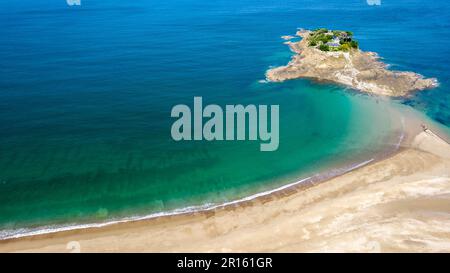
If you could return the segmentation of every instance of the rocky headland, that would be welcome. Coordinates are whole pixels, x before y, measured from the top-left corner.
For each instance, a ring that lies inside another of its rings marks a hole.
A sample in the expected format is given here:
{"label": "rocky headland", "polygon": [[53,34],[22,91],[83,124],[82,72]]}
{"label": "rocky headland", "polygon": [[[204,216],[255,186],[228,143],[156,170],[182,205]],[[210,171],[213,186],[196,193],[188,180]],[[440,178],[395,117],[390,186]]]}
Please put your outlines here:
{"label": "rocky headland", "polygon": [[[412,92],[436,87],[438,83],[436,78],[425,78],[421,75],[413,72],[397,71],[389,70],[387,65],[382,62],[376,53],[372,52],[364,52],[358,48],[358,43],[352,39],[353,34],[351,32],[333,31],[322,29],[314,31],[304,30],[299,30],[296,35],[302,38],[299,42],[286,41],[286,43],[295,54],[290,62],[285,66],[278,67],[268,70],[266,74],[267,80],[274,82],[279,82],[291,79],[302,78],[309,78],[322,81],[329,81],[337,83],[365,92],[388,96],[398,97],[407,96]],[[282,36],[286,38],[289,36]]]}

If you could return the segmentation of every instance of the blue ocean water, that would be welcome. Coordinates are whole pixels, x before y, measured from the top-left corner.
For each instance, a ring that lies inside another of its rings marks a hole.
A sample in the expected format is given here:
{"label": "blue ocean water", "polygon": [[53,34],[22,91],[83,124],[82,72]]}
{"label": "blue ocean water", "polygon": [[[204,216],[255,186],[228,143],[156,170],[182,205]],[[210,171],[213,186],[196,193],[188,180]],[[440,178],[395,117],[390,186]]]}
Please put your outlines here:
{"label": "blue ocean water", "polygon": [[[286,64],[292,55],[279,36],[294,33],[297,28],[323,28],[353,30],[362,50],[375,51],[394,69],[413,71],[439,80],[440,86],[393,103],[406,105],[428,115],[446,130],[450,125],[449,59],[450,55],[450,6],[447,1],[382,1],[381,6],[371,6],[362,0],[340,1],[223,1],[181,0],[157,1],[81,0],[81,6],[68,6],[64,0],[24,1],[1,1],[0,20],[0,229],[8,230],[64,223],[102,221],[113,218],[154,213],[192,205],[224,202],[282,185],[333,167],[370,159],[370,155],[395,145],[391,134],[398,129],[388,109],[391,104],[332,85],[299,80],[279,84],[263,83],[264,73],[269,67]],[[192,104],[193,96],[202,96],[206,104],[280,104],[280,149],[271,153],[261,153],[257,142],[174,142],[170,136],[170,109],[177,104]]]}

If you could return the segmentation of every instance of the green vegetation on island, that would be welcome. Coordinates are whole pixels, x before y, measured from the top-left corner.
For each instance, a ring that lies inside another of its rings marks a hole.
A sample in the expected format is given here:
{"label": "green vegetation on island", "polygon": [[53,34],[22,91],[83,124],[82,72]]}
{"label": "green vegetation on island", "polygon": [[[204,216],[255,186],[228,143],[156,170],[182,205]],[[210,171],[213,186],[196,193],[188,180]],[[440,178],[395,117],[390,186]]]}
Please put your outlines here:
{"label": "green vegetation on island", "polygon": [[358,49],[358,42],[353,39],[353,33],[349,31],[330,30],[323,28],[311,32],[308,38],[308,46],[315,47],[322,51],[343,51],[347,52],[351,49]]}

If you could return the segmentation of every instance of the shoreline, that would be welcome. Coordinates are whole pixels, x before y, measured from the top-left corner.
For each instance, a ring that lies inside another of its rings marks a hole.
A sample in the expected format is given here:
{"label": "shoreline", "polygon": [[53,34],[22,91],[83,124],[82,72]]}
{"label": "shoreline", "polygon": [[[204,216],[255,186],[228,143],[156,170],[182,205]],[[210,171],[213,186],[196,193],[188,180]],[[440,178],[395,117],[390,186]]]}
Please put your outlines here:
{"label": "shoreline", "polygon": [[[28,250],[23,245],[35,244],[41,242],[49,241],[58,242],[73,237],[88,237],[111,232],[117,232],[131,228],[151,227],[166,223],[168,224],[186,221],[195,221],[195,219],[209,218],[211,215],[215,215],[232,211],[241,210],[250,207],[257,207],[257,204],[263,204],[277,200],[281,200],[319,186],[340,178],[353,175],[360,170],[391,160],[397,156],[412,149],[411,146],[414,141],[411,135],[411,131],[405,130],[402,135],[398,144],[398,149],[383,157],[379,158],[373,158],[354,165],[341,172],[326,178],[315,181],[313,177],[308,177],[292,183],[281,186],[275,189],[259,193],[236,200],[208,207],[203,206],[183,208],[188,211],[177,210],[167,213],[161,213],[140,217],[136,219],[125,219],[103,223],[92,224],[79,227],[69,227],[65,230],[59,230],[37,234],[32,234],[19,237],[4,239],[0,240],[0,252]],[[18,248],[14,246],[22,246]],[[58,251],[65,251],[61,249]]]}
{"label": "shoreline", "polygon": [[[332,167],[327,167],[316,173],[304,177],[300,177],[294,181],[286,181],[263,191],[254,191],[248,195],[228,201],[220,203],[215,203],[207,202],[202,204],[177,208],[176,209],[164,211],[141,215],[134,215],[117,218],[111,218],[104,221],[96,221],[80,223],[53,224],[35,227],[4,230],[0,230],[0,246],[11,241],[39,238],[51,237],[56,234],[65,233],[69,234],[106,228],[118,225],[123,225],[156,220],[160,218],[180,217],[212,212],[219,210],[237,206],[245,206],[255,200],[263,199],[278,195],[283,195],[287,192],[296,191],[298,187],[299,189],[308,188],[328,181],[339,176],[344,175],[357,169],[386,159],[393,156],[401,151],[403,146],[408,146],[413,139],[409,136],[417,134],[417,130],[411,130],[410,128],[418,126],[417,117],[404,110],[390,106],[389,109],[392,113],[392,122],[398,122],[397,126],[401,126],[400,131],[394,131],[390,134],[385,136],[387,141],[396,141],[395,144],[387,145],[388,148],[381,149],[374,153],[368,153],[362,157],[360,155],[357,161],[347,161],[342,164],[332,164]],[[410,125],[405,125],[405,118]]]}
{"label": "shoreline", "polygon": [[[152,224],[152,222],[176,221],[185,218],[200,216],[206,216],[213,213],[252,206],[254,202],[264,202],[272,199],[290,195],[318,185],[351,172],[387,159],[401,152],[404,149],[400,147],[398,149],[383,157],[378,158],[374,158],[358,163],[339,173],[325,178],[314,180],[315,176],[321,176],[321,173],[284,185],[274,189],[253,194],[249,196],[223,203],[210,205],[208,204],[187,207],[165,212],[160,212],[143,216],[138,216],[135,218],[128,218],[96,223],[80,224],[69,225],[49,230],[44,228],[39,230],[4,238],[0,238],[0,254],[3,245],[18,242],[30,240],[50,239],[61,236],[81,235],[82,233],[99,232],[110,229],[121,228],[128,225]],[[338,169],[331,169],[330,174]],[[52,225],[47,228],[52,228]]]}
{"label": "shoreline", "polygon": [[[76,232],[86,230],[91,230],[105,228],[116,225],[156,220],[159,218],[186,216],[205,213],[216,210],[227,209],[236,206],[245,206],[255,200],[269,198],[273,195],[282,194],[300,188],[306,188],[314,186],[318,184],[326,182],[331,179],[344,175],[357,169],[384,160],[402,150],[398,148],[384,157],[376,158],[376,157],[348,166],[348,168],[335,168],[328,171],[319,173],[278,187],[270,190],[255,193],[245,197],[217,204],[206,203],[202,205],[198,205],[185,207],[168,211],[163,211],[141,216],[134,216],[117,219],[113,219],[103,222],[79,224],[55,225],[44,226],[36,228],[24,228],[18,229],[21,233],[0,236],[0,245],[12,241],[31,238],[52,236],[54,234]],[[12,233],[16,230],[7,230],[8,232]]]}

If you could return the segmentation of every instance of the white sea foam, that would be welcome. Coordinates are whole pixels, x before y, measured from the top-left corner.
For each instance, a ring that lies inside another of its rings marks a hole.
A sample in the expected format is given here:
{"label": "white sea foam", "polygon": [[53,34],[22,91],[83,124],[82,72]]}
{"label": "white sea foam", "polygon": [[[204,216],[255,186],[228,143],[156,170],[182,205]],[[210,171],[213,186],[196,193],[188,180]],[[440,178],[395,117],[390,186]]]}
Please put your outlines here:
{"label": "white sea foam", "polygon": [[405,120],[403,116],[401,119],[402,128],[401,133],[399,137],[399,139],[395,146],[395,150],[399,150],[398,149],[402,143],[404,139],[405,135]]}
{"label": "white sea foam", "polygon": [[115,224],[137,221],[150,219],[165,216],[171,216],[197,212],[202,212],[216,209],[248,201],[275,193],[295,186],[305,182],[309,182],[322,181],[351,171],[366,165],[376,160],[373,158],[357,164],[355,164],[345,168],[338,168],[322,174],[317,174],[297,181],[289,184],[284,185],[274,189],[258,193],[239,199],[219,204],[209,203],[197,206],[191,206],[170,211],[164,212],[160,212],[142,216],[135,216],[118,219],[113,219],[109,221],[99,223],[77,224],[76,223],[56,226],[57,225],[38,227],[40,228],[25,228],[4,230],[0,231],[0,240],[10,239],[45,234],[74,230],[92,228],[99,228]]}

